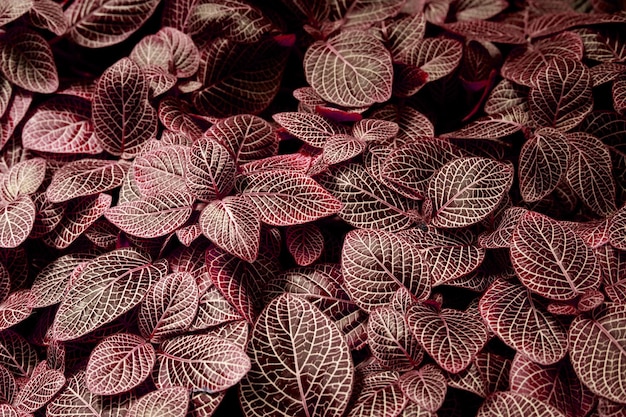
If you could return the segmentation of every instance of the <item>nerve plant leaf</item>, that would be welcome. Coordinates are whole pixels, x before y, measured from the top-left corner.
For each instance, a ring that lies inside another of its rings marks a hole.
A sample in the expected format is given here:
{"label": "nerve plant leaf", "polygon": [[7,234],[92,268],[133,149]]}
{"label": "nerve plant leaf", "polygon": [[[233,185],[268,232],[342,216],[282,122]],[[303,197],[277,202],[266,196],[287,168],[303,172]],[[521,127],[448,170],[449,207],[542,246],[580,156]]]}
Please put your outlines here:
{"label": "nerve plant leaf", "polygon": [[485,401],[479,410],[477,416],[482,417],[500,416],[505,417],[520,417],[530,415],[541,417],[565,417],[565,414],[556,408],[546,403],[531,397],[506,391],[495,393]]}
{"label": "nerve plant leaf", "polygon": [[290,294],[285,294],[269,303],[255,324],[248,350],[253,366],[241,383],[240,392],[241,404],[247,416],[261,416],[272,414],[283,416],[303,415],[316,416],[342,416],[348,404],[352,387],[354,369],[347,344],[334,323],[309,302]]}
{"label": "nerve plant leaf", "polygon": [[35,205],[29,196],[22,196],[10,202],[0,201],[0,247],[5,248],[14,248],[20,245],[27,238],[31,231],[35,220]]}
{"label": "nerve plant leaf", "polygon": [[125,417],[147,417],[151,416],[174,417],[185,417],[189,406],[189,395],[188,390],[182,387],[174,387],[170,388],[165,388],[150,392],[132,404]]}

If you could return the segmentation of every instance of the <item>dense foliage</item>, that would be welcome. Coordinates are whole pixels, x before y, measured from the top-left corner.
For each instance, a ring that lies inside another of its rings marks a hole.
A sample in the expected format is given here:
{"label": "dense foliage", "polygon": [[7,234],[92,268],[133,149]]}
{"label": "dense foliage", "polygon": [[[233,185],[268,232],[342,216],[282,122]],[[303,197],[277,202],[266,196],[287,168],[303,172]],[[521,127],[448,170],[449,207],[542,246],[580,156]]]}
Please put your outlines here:
{"label": "dense foliage", "polygon": [[233,406],[243,416],[374,417],[447,416],[626,416],[626,20],[625,3],[602,0],[0,0],[0,416],[192,417],[233,415]]}

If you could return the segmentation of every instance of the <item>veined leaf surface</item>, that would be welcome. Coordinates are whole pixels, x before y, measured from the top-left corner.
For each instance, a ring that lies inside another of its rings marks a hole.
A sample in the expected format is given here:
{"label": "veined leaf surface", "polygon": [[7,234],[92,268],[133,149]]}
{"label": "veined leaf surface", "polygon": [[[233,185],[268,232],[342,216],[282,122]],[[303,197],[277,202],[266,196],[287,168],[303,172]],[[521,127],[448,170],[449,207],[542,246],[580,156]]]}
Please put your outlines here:
{"label": "veined leaf surface", "polygon": [[566,417],[561,411],[554,407],[537,399],[520,394],[505,391],[495,393],[484,402],[478,411],[477,417],[523,417],[531,415],[535,417]]}
{"label": "veined leaf surface", "polygon": [[64,202],[75,198],[97,194],[121,186],[125,176],[130,168],[130,164],[125,161],[118,161],[95,159],[82,159],[68,163],[55,172],[51,183],[47,189],[47,196],[49,201],[54,202]]}
{"label": "veined leaf surface", "polygon": [[420,364],[423,358],[423,351],[405,321],[404,315],[388,307],[373,309],[369,317],[367,326],[368,344],[371,351],[381,364],[387,368],[398,371],[408,371]]}
{"label": "veined leaf surface", "polygon": [[32,199],[28,196],[22,196],[10,202],[0,201],[0,248],[14,248],[20,245],[27,238],[31,231],[35,220],[36,209]]}
{"label": "veined leaf surface", "polygon": [[189,394],[188,390],[182,387],[173,387],[160,389],[151,392],[145,395],[132,404],[125,417],[185,417],[189,406]]}

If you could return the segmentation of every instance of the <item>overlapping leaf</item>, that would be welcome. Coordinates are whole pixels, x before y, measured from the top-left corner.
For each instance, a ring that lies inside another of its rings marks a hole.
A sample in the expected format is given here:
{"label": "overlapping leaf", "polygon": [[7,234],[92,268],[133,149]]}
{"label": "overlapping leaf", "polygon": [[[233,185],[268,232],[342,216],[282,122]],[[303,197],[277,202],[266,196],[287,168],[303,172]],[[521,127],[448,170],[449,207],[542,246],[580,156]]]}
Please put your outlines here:
{"label": "overlapping leaf", "polygon": [[197,279],[199,294],[197,312],[189,328],[191,330],[201,330],[217,326],[224,323],[242,319],[242,315],[230,303],[213,283],[207,272]]}
{"label": "overlapping leaf", "polygon": [[43,183],[46,171],[46,161],[42,158],[33,158],[18,163],[12,166],[8,172],[0,180],[0,196],[6,200],[11,201],[22,195],[30,195],[36,192],[39,187]]}
{"label": "overlapping leaf", "polygon": [[408,327],[402,314],[389,307],[375,308],[370,314],[367,326],[368,346],[372,353],[384,367],[398,371],[405,371],[410,370],[419,365],[423,358],[423,351],[411,331]]}
{"label": "overlapping leaf", "polygon": [[199,301],[199,290],[194,278],[189,272],[178,272],[167,275],[152,287],[142,302],[138,318],[139,328],[143,336],[154,343],[158,343],[170,336],[187,329],[191,324],[195,317]]}
{"label": "overlapping leaf", "polygon": [[495,209],[511,186],[513,178],[513,171],[510,165],[482,157],[457,158],[443,166],[430,180],[427,194],[433,201],[433,217],[432,224],[437,227],[454,228],[467,226],[479,222],[487,216]]}
{"label": "overlapping leaf", "polygon": [[286,244],[290,254],[293,256],[297,264],[301,266],[306,266],[312,264],[321,256],[324,249],[324,238],[322,233],[316,225],[312,224],[306,224],[304,225],[298,225],[289,227],[286,232]]}
{"label": "overlapping leaf", "polygon": [[202,130],[190,113],[191,112],[187,103],[174,97],[166,96],[159,102],[158,113],[159,119],[164,126],[173,132],[181,133],[196,141],[202,136],[203,132]]}
{"label": "overlapping leaf", "polygon": [[272,118],[286,130],[290,134],[312,146],[318,148],[323,148],[327,140],[333,135],[342,133],[339,126],[334,124],[322,117],[313,113],[291,112],[275,113]]}
{"label": "overlapping leaf", "polygon": [[31,288],[31,293],[33,297],[33,307],[38,308],[46,307],[61,302],[65,289],[74,270],[82,263],[92,259],[94,256],[87,253],[73,253],[60,257],[43,268],[35,278]]}
{"label": "overlapping leaf", "polygon": [[235,161],[227,149],[209,136],[204,136],[195,142],[190,151],[185,178],[187,186],[198,198],[209,201],[227,195],[233,187],[235,178],[236,168]]}
{"label": "overlapping leaf", "polygon": [[428,82],[434,81],[447,75],[453,71],[459,64],[463,51],[462,44],[456,40],[444,38],[426,38],[414,46],[413,50],[404,59],[404,63],[418,68],[428,74],[427,78]]}
{"label": "overlapping leaf", "polygon": [[170,49],[172,61],[170,71],[179,78],[185,78],[194,75],[198,69],[200,61],[200,55],[197,47],[189,35],[166,25],[156,34],[166,42]]}
{"label": "overlapping leaf", "polygon": [[10,202],[0,201],[0,248],[15,248],[25,241],[32,229],[34,223],[36,211],[34,203],[29,196],[22,196]]}
{"label": "overlapping leaf", "polygon": [[420,407],[432,412],[437,411],[443,403],[447,389],[446,379],[441,370],[435,364],[428,364],[417,370],[411,371],[403,374],[400,381],[400,386],[411,402],[417,403]]}
{"label": "overlapping leaf", "polygon": [[514,393],[507,391],[495,393],[484,402],[478,411],[477,417],[493,417],[497,416],[506,417],[522,417],[531,415],[538,417],[566,417],[563,413],[556,408],[537,399],[520,394]]}
{"label": "overlapping leaf", "polygon": [[528,293],[528,290],[521,285],[502,280],[496,280],[480,299],[480,313],[485,322],[494,333],[507,344],[537,363],[548,365],[554,364],[564,357],[568,349],[566,328],[558,319],[547,312],[544,303],[534,296]]}
{"label": "overlapping leaf", "polygon": [[553,220],[546,216],[533,212],[528,212],[520,220],[513,234],[510,250],[512,263],[522,283],[533,292],[553,300],[569,300],[591,289],[595,289],[600,285],[601,275],[598,263],[592,251],[579,236],[570,229]]}
{"label": "overlapping leaf", "polygon": [[143,196],[157,196],[164,192],[171,191],[183,191],[187,189],[185,179],[185,173],[190,151],[188,147],[177,145],[161,147],[137,157],[133,163],[133,177],[139,190]]}
{"label": "overlapping leaf", "polygon": [[30,345],[26,339],[18,333],[8,330],[0,333],[0,365],[5,367],[17,377],[29,377],[32,375],[38,360],[37,352],[34,347]]}
{"label": "overlapping leaf", "polygon": [[4,147],[11,137],[16,127],[24,117],[32,101],[32,94],[24,90],[16,90],[8,106],[4,113],[0,118],[0,149]]}
{"label": "overlapping leaf", "polygon": [[245,414],[249,416],[262,416],[270,414],[285,416],[301,415],[318,416],[341,416],[346,410],[350,396],[353,379],[353,366],[348,347],[341,333],[333,322],[309,302],[291,294],[285,294],[272,301],[261,314],[254,327],[248,350],[253,366],[242,382],[240,388],[240,398]]}
{"label": "overlapping leaf", "polygon": [[32,300],[33,298],[30,291],[26,289],[13,292],[4,300],[0,304],[0,331],[13,326],[27,319],[32,314]]}
{"label": "overlapping leaf", "polygon": [[47,189],[47,196],[48,200],[54,203],[63,202],[79,197],[94,195],[121,186],[125,176],[130,168],[130,164],[125,161],[121,161],[94,159],[82,159],[68,163],[55,172],[51,183]]}
{"label": "overlapping leaf", "polygon": [[[152,263],[146,255],[134,249],[119,249],[99,256],[87,264],[65,296],[57,312],[54,323],[53,330],[54,337],[61,341],[76,339],[103,325],[108,323],[125,313],[138,304],[143,299],[151,285],[165,275],[166,267],[163,262]],[[114,298],[116,303],[110,303]]]}
{"label": "overlapping leaf", "polygon": [[509,373],[511,365],[511,361],[501,356],[491,353],[480,352],[472,362],[470,366],[460,373],[448,375],[448,386],[468,391],[484,398],[497,391],[503,391],[509,388]]}
{"label": "overlapping leaf", "polygon": [[381,371],[367,374],[358,380],[358,385],[356,388],[354,404],[348,413],[346,417],[365,417],[375,415],[387,415],[396,416],[400,414],[409,401],[407,397],[400,388],[399,377],[398,373],[394,371]]}
{"label": "overlapping leaf", "polygon": [[377,102],[383,102],[389,99],[391,95],[393,71],[390,54],[376,38],[366,32],[352,31],[348,33],[344,32],[326,41],[317,41],[310,46],[305,56],[304,61],[305,74],[308,82],[324,100],[341,106],[350,107],[368,106]]}
{"label": "overlapping leaf", "polygon": [[261,118],[253,115],[245,114],[233,116],[217,122],[204,134],[216,141],[228,150],[234,160],[238,165],[273,156],[277,153],[278,147],[278,142],[271,125]]}
{"label": "overlapping leaf", "polygon": [[0,5],[0,26],[3,26],[17,19],[21,16],[28,12],[32,8],[34,1],[32,0],[9,0]]}
{"label": "overlapping leaf", "polygon": [[199,388],[215,392],[229,388],[238,382],[250,370],[250,360],[243,350],[232,342],[209,335],[197,335],[189,334],[166,340],[161,346],[161,350],[157,355],[157,362],[153,376],[156,386],[160,389],[177,386],[182,386],[190,389]]}
{"label": "overlapping leaf", "polygon": [[36,375],[25,384],[17,395],[13,404],[16,408],[23,412],[32,413],[44,406],[48,402],[60,391],[65,384],[66,380],[62,372],[50,369],[46,369]]}
{"label": "overlapping leaf", "polygon": [[170,388],[165,388],[150,392],[132,404],[125,417],[154,417],[158,416],[165,417],[185,417],[189,404],[189,397],[188,390],[182,387],[174,387]]}
{"label": "overlapping leaf", "polygon": [[37,27],[49,30],[56,35],[61,36],[68,30],[68,23],[61,5],[51,0],[40,0],[34,2],[32,7],[29,11],[29,17],[32,24]]}

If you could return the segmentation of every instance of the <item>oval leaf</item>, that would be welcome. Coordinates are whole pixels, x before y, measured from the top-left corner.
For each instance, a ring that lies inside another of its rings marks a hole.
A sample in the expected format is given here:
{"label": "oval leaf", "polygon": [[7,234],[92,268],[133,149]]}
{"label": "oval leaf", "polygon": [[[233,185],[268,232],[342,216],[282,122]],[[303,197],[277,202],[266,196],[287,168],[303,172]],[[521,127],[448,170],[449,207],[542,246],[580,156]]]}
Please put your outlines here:
{"label": "oval leaf", "polygon": [[32,229],[34,223],[36,211],[35,205],[29,196],[22,196],[11,202],[0,201],[0,248],[15,248],[25,241]]}
{"label": "oval leaf", "polygon": [[123,161],[118,161],[94,159],[82,159],[68,163],[55,172],[51,182],[47,189],[47,196],[49,201],[56,203],[67,201],[79,197],[97,194],[121,186],[130,167],[130,163]]}
{"label": "oval leaf", "polygon": [[384,366],[392,370],[401,371],[408,371],[420,364],[423,358],[423,352],[417,341],[406,324],[404,316],[400,313],[390,308],[384,307],[373,310],[370,315],[367,325],[367,338],[368,344],[373,356]]}
{"label": "oval leaf", "polygon": [[32,378],[21,389],[13,405],[20,410],[32,413],[41,408],[48,402],[54,398],[56,394],[60,391],[65,384],[66,380],[62,372],[55,370],[45,370]]}
{"label": "oval leaf", "polygon": [[36,277],[32,285],[31,291],[33,298],[33,307],[37,308],[41,308],[53,305],[61,302],[64,292],[75,269],[83,263],[94,258],[93,255],[85,253],[74,253],[59,257],[42,269]]}
{"label": "oval leaf", "polygon": [[324,248],[324,238],[320,229],[315,224],[308,224],[304,225],[298,225],[289,227],[286,231],[286,242],[287,248],[298,265],[305,266],[312,264],[322,255]]}
{"label": "oval leaf", "polygon": [[156,390],[145,395],[135,402],[133,404],[126,415],[126,417],[185,417],[189,406],[189,394],[188,390],[182,387],[173,387]]}
{"label": "oval leaf", "polygon": [[274,156],[278,149],[278,141],[273,128],[268,122],[257,116],[245,114],[230,117],[219,121],[212,126],[205,134],[207,136],[215,140],[227,149],[237,164],[242,164],[269,157]]}
{"label": "oval leaf", "polygon": [[421,407],[429,411],[434,412],[440,408],[444,401],[447,389],[446,379],[441,370],[435,364],[428,364],[417,370],[411,371],[403,374],[400,380],[400,387],[411,401],[418,404]]}
{"label": "oval leaf", "polygon": [[185,178],[185,173],[189,156],[189,147],[179,145],[161,147],[140,156],[135,159],[133,163],[133,177],[137,187],[143,196],[157,196],[164,192],[171,191],[183,191],[187,189]]}
{"label": "oval leaf", "polygon": [[498,392],[487,398],[478,411],[477,417],[526,417],[530,416],[537,417],[564,417],[566,416],[554,407],[534,398],[506,391],[504,392]]}
{"label": "oval leaf", "polygon": [[417,67],[428,74],[428,82],[434,81],[447,75],[453,71],[459,65],[463,52],[463,48],[461,43],[457,40],[442,38],[425,38],[413,47],[412,51],[406,55],[404,63]]}
{"label": "oval leaf", "polygon": [[208,201],[220,198],[228,194],[232,189],[234,184],[236,169],[235,161],[227,149],[208,136],[204,136],[195,142],[191,149],[185,179],[187,186],[198,198]]}

